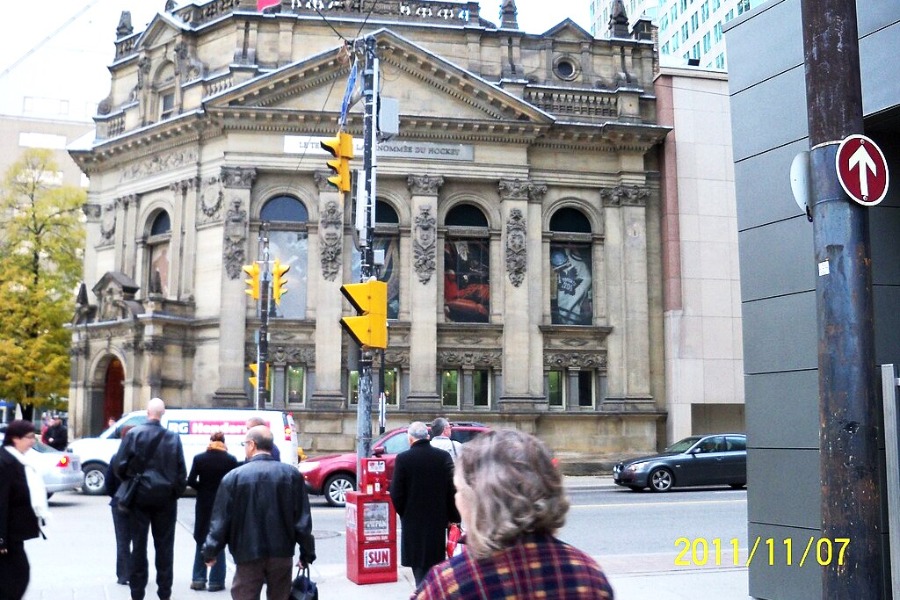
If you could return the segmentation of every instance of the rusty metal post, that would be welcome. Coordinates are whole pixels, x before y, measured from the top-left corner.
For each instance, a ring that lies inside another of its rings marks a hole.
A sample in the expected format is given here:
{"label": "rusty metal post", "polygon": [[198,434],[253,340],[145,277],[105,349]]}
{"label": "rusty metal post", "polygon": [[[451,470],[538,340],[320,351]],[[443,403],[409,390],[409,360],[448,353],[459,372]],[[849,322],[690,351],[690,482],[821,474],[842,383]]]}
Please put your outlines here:
{"label": "rusty metal post", "polygon": [[865,208],[850,200],[842,189],[835,168],[836,145],[849,134],[863,133],[863,120],[856,7],[855,0],[801,0],[807,93],[815,255],[817,270],[818,346],[820,442],[820,467],[822,502],[822,539],[846,538],[850,540],[842,565],[835,558],[823,568],[822,598],[882,598],[881,498],[878,480],[878,422],[869,237]]}

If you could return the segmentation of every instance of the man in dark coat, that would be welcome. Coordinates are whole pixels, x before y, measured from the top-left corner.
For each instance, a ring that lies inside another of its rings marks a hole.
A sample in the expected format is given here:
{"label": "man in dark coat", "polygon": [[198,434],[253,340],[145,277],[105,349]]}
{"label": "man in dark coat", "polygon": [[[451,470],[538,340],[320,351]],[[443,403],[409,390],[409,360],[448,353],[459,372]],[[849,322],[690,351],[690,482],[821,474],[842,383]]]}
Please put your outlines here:
{"label": "man in dark coat", "polygon": [[46,435],[47,444],[59,451],[65,451],[68,443],[68,438],[67,429],[59,416],[56,416],[47,430]]}
{"label": "man in dark coat", "polygon": [[[198,590],[207,589],[207,567],[202,555],[202,546],[208,534],[210,521],[217,490],[225,475],[238,466],[237,458],[228,453],[225,443],[225,436],[220,430],[211,435],[208,449],[195,457],[188,478],[188,485],[197,491],[195,514],[194,536],[196,547],[192,578],[191,589]],[[226,567],[224,549],[217,557],[216,563],[208,572],[209,583],[208,590],[212,592],[223,590],[225,586]]]}
{"label": "man in dark coat", "polygon": [[410,449],[397,455],[390,491],[391,498],[402,523],[401,550],[401,564],[412,568],[417,587],[432,566],[446,559],[446,531],[450,522],[460,522],[460,517],[454,503],[455,489],[453,483],[453,462],[449,452],[430,446],[427,426],[421,422],[413,422],[408,429]]}
{"label": "man in dark coat", "polygon": [[128,578],[132,600],[143,600],[149,577],[147,550],[149,535],[151,528],[154,542],[157,590],[160,600],[168,600],[172,594],[175,530],[177,515],[177,500],[186,488],[186,470],[181,440],[178,434],[163,428],[160,421],[165,411],[165,404],[161,398],[152,398],[147,407],[148,422],[134,428],[124,438],[113,462],[115,473],[125,486],[128,480],[142,477],[130,515],[130,524],[132,535],[132,570]]}

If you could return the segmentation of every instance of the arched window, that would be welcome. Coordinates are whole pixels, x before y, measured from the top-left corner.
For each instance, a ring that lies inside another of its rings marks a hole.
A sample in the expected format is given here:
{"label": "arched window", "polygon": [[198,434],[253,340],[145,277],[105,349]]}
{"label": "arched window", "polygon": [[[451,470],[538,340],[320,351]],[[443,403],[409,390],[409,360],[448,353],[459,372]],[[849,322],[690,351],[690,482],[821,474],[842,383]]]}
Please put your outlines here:
{"label": "arched window", "polygon": [[286,275],[287,291],[282,297],[279,305],[271,304],[270,313],[273,317],[293,319],[304,319],[306,314],[307,297],[308,235],[307,231],[308,211],[301,201],[292,196],[282,195],[270,199],[261,207],[260,220],[269,223],[269,248],[270,260],[278,259],[281,264],[289,266],[290,270]]}
{"label": "arched window", "polygon": [[160,121],[172,116],[177,113],[175,86],[175,68],[173,63],[167,62],[158,69],[154,82],[154,87],[157,94],[158,109],[157,113]]}
{"label": "arched window", "polygon": [[553,324],[576,325],[591,325],[593,317],[592,288],[593,282],[590,222],[582,212],[576,209],[566,207],[553,214],[550,220],[551,241],[550,246],[551,290],[551,319]]}
{"label": "arched window", "polygon": [[168,274],[170,261],[168,255],[171,236],[171,221],[169,215],[166,211],[161,211],[156,214],[151,224],[147,240],[148,256],[148,275],[146,284],[149,294],[167,296],[169,291],[169,279]]}
{"label": "arched window", "polygon": [[485,323],[489,322],[490,308],[490,250],[488,224],[486,217],[481,210],[471,204],[461,204],[451,209],[444,220],[447,230],[444,248],[444,309],[445,319],[449,322],[468,322]]}

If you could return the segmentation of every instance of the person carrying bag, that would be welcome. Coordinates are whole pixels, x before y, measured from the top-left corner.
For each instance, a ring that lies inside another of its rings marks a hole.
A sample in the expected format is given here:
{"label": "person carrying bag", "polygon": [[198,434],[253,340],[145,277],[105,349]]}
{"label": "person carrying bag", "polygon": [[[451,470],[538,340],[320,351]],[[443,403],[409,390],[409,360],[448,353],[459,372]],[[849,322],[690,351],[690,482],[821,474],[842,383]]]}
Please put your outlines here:
{"label": "person carrying bag", "polygon": [[[145,491],[151,491],[150,482],[144,480],[149,478],[145,475],[144,471],[162,440],[165,434],[161,434],[152,440],[147,450],[147,454],[142,457],[135,457],[128,466],[128,470],[129,478],[123,481],[119,486],[115,494],[118,510],[123,513],[130,513],[134,507],[139,489],[145,488]],[[135,467],[135,463],[139,463],[139,467]]]}

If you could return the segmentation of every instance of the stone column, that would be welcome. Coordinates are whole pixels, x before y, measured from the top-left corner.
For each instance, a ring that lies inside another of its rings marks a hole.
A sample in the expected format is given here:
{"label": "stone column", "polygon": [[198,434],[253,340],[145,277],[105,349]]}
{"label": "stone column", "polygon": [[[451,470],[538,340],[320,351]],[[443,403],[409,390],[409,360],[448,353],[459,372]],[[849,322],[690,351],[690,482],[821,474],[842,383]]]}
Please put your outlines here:
{"label": "stone column", "polygon": [[249,401],[244,390],[246,324],[247,320],[247,306],[242,268],[251,259],[248,252],[249,236],[249,211],[252,185],[256,177],[255,168],[231,167],[222,167],[221,178],[229,202],[224,223],[223,266],[221,273],[218,371],[219,375],[218,387],[214,393],[213,404],[217,406],[249,406]]}
{"label": "stone column", "polygon": [[412,411],[439,411],[441,406],[438,390],[437,357],[437,311],[444,305],[437,296],[437,202],[439,190],[444,182],[443,177],[428,175],[410,175],[406,181],[411,194],[412,236],[412,268],[409,272],[409,292],[410,336],[409,392],[405,402],[405,408]]}
{"label": "stone column", "polygon": [[503,373],[522,375],[504,378],[503,392],[499,399],[500,409],[504,411],[531,410],[547,405],[543,392],[543,366],[542,353],[533,352],[532,341],[536,338],[540,342],[540,309],[532,307],[532,298],[538,302],[541,297],[540,272],[541,236],[529,230],[529,198],[541,199],[546,192],[547,187],[520,180],[500,180],[499,185],[503,223],[501,238],[504,259],[503,294]]}
{"label": "stone column", "polygon": [[[140,270],[141,264],[138,259],[139,239],[143,237],[137,229],[137,215],[140,204],[140,196],[133,194],[117,198],[115,202],[117,218],[115,228],[116,249],[118,270],[133,278],[140,285]],[[147,290],[143,290],[142,296],[146,296]]]}
{"label": "stone column", "polygon": [[340,321],[344,304],[340,288],[344,282],[343,255],[345,238],[344,227],[343,193],[337,192],[327,180],[328,172],[315,172],[315,179],[319,194],[318,208],[319,220],[316,237],[310,228],[308,285],[310,290],[315,290],[315,298],[309,297],[309,302],[314,311],[308,311],[310,317],[314,315],[316,325],[315,338],[316,387],[310,398],[311,408],[326,409],[339,409],[346,404],[341,389],[341,363],[343,339]]}

